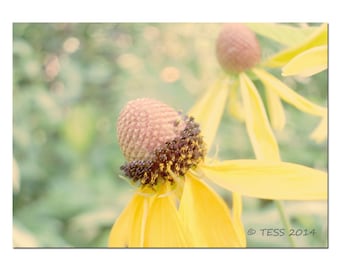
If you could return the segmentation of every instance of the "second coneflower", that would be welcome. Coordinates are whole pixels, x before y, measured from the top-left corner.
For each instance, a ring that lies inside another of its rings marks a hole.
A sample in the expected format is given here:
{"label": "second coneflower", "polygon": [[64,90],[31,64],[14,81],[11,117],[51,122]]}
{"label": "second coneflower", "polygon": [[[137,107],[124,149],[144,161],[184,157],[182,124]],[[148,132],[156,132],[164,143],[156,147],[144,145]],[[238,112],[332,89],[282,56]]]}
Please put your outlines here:
{"label": "second coneflower", "polygon": [[[245,122],[249,137],[257,159],[274,159],[279,160],[280,156],[277,142],[272,129],[282,130],[286,123],[285,113],[282,100],[304,112],[324,119],[327,114],[327,108],[318,105],[308,100],[296,92],[266,70],[268,68],[267,61],[261,61],[261,48],[255,34],[244,24],[225,24],[222,28],[216,42],[216,53],[217,59],[224,72],[193,107],[189,113],[197,119],[206,130],[209,130],[209,134],[205,134],[207,145],[211,146],[225,108],[227,103],[230,113],[238,119]],[[265,92],[268,111],[268,117],[264,104],[258,90],[253,82],[255,78],[263,84]],[[327,134],[327,129],[322,134]]]}
{"label": "second coneflower", "polygon": [[[241,219],[242,207],[239,194],[270,199],[291,199],[296,200],[327,199],[327,177],[326,173],[299,165],[281,162],[270,162],[250,160],[215,161],[206,159],[206,145],[202,136],[199,124],[192,118],[179,113],[167,105],[156,100],[145,98],[130,101],[120,113],[117,126],[118,140],[127,162],[121,167],[122,173],[135,184],[136,190],[131,200],[117,219],[111,231],[109,238],[109,247],[246,247],[246,241]],[[233,211],[231,212],[225,201],[212,189],[208,186],[205,180],[210,180],[223,187],[233,192]]]}

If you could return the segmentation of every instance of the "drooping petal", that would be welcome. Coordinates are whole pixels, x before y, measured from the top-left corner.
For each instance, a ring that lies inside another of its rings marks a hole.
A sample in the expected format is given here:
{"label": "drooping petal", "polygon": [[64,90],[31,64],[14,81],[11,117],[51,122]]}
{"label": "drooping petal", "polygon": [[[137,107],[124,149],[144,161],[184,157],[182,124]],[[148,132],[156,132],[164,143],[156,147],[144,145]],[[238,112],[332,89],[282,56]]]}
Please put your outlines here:
{"label": "drooping petal", "polygon": [[328,49],[326,45],[324,46],[320,46],[309,49],[300,54],[295,57],[285,65],[282,69],[282,76],[292,76],[296,75],[304,77],[308,77],[318,73],[328,68]]}
{"label": "drooping petal", "polygon": [[328,39],[328,26],[327,24],[323,24],[315,30],[315,31],[311,36],[295,46],[282,51],[269,58],[269,59],[264,62],[264,65],[270,67],[277,67],[282,66],[288,63],[291,59],[307,50],[318,46],[327,45]]}
{"label": "drooping petal", "polygon": [[257,159],[266,160],[264,159],[275,160],[279,160],[280,156],[278,146],[275,138],[269,123],[262,101],[254,85],[245,73],[240,73],[240,86],[244,107],[247,131],[251,141]]}
{"label": "drooping petal", "polygon": [[238,95],[238,90],[239,84],[235,82],[235,84],[233,84],[233,86],[229,93],[228,100],[228,110],[231,115],[241,122],[243,122],[245,121],[244,110],[242,103],[240,102],[240,98]]}
{"label": "drooping petal", "polygon": [[242,247],[235,228],[227,205],[211,188],[191,174],[187,172],[184,189],[179,209],[179,213],[184,223],[190,231],[193,238],[194,247]]}
{"label": "drooping petal", "polygon": [[154,199],[150,207],[145,227],[144,244],[145,247],[191,247],[192,245],[189,235],[185,233],[182,223],[180,219],[176,208],[174,204],[174,200],[168,195],[163,196],[159,196]]}
{"label": "drooping petal", "polygon": [[315,31],[316,27],[294,27],[290,25],[285,24],[271,23],[248,23],[247,26],[251,29],[258,34],[271,39],[280,43],[287,46],[294,46],[302,42]]}
{"label": "drooping petal", "polygon": [[143,247],[143,238],[146,216],[148,212],[148,206],[149,198],[140,194],[136,193],[121,214],[117,219],[110,232],[108,246],[111,247]]}
{"label": "drooping petal", "polygon": [[242,198],[240,194],[233,192],[232,196],[233,200],[233,221],[235,225],[235,229],[237,233],[242,247],[246,247],[246,239],[245,232],[242,220]]}
{"label": "drooping petal", "polygon": [[195,118],[196,122],[200,123],[201,130],[204,140],[207,145],[207,149],[209,150],[212,144],[214,139],[223,114],[228,93],[228,79],[216,81],[208,90],[204,95],[193,107],[188,114]]}
{"label": "drooping petal", "polygon": [[270,117],[271,124],[273,128],[279,131],[283,129],[286,123],[285,111],[284,110],[280,97],[273,91],[266,89],[266,95],[268,107],[268,110]]}
{"label": "drooping petal", "polygon": [[281,99],[285,100],[288,103],[294,106],[298,109],[304,112],[314,115],[319,116],[323,116],[327,113],[327,109],[311,102],[300,95],[286,85],[278,79],[262,69],[254,68],[252,70],[265,85],[268,91],[275,91],[277,95],[279,95]]}
{"label": "drooping petal", "polygon": [[327,113],[322,119],[319,124],[314,130],[309,137],[318,143],[320,143],[326,139],[327,138],[328,130],[328,118]]}
{"label": "drooping petal", "polygon": [[232,161],[211,162],[211,164],[204,164],[199,167],[208,179],[225,188],[234,192],[240,193],[242,195],[266,199],[287,200],[323,200],[327,199],[327,173],[301,165],[284,162],[277,162],[254,160],[230,160]]}

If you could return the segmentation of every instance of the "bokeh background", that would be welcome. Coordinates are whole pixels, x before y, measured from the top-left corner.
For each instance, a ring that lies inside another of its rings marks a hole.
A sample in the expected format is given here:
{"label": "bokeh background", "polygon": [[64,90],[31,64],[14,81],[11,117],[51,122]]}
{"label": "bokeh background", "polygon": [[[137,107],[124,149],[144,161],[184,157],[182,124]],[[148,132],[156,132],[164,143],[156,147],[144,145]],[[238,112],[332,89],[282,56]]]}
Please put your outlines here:
{"label": "bokeh background", "polygon": [[[179,110],[188,111],[221,71],[215,58],[215,40],[222,24],[209,23],[179,24],[127,23],[122,24],[66,23],[51,24],[15,23],[13,27],[13,247],[106,247],[109,231],[116,218],[127,203],[134,191],[133,187],[119,177],[119,167],[125,162],[117,142],[115,126],[119,112],[127,101],[140,97],[156,98]],[[327,171],[327,142],[317,144],[307,138],[319,122],[318,118],[305,114],[284,103],[288,124],[282,132],[276,133],[280,147],[282,159]],[[324,247],[328,246],[327,202],[283,202],[294,230],[315,230],[315,235],[301,236],[293,238],[300,247]],[[288,247],[287,237],[262,235],[261,229],[283,228],[278,212],[273,202],[244,197],[244,219],[245,230],[254,229],[258,232],[247,237],[248,247]],[[231,117],[226,110],[212,152],[217,148],[221,159],[255,158],[243,124]],[[281,79],[304,96],[321,105],[327,106],[327,70],[310,78],[287,78]],[[283,46],[266,38],[258,36],[265,57],[278,51]],[[217,189],[227,202],[231,199],[227,191]],[[270,70],[274,74],[280,77],[280,70]]]}

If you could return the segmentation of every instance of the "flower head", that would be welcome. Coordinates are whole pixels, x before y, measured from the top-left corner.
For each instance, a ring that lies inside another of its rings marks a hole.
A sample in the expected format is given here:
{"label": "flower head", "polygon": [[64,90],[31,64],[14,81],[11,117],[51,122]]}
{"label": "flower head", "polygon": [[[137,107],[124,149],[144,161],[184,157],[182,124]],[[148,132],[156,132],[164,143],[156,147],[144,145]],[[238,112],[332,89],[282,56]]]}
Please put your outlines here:
{"label": "flower head", "polygon": [[[131,200],[117,219],[110,233],[109,242],[109,247],[246,247],[246,241],[242,221],[242,203],[240,194],[262,198],[305,199],[325,199],[327,195],[325,186],[326,174],[322,172],[298,165],[280,162],[261,162],[253,160],[216,161],[205,157],[206,151],[206,145],[202,136],[199,124],[192,118],[179,113],[167,105],[157,100],[144,98],[131,101],[123,109],[119,116],[117,130],[119,143],[127,161],[121,168],[125,176],[131,179],[132,183],[137,183],[135,192]],[[227,203],[210,187],[205,183],[204,179],[209,179],[222,187],[232,191],[233,211],[231,212]]]}
{"label": "flower head", "polygon": [[[189,113],[199,121],[203,130],[209,131],[209,135],[203,132],[209,150],[212,143],[224,111],[225,106],[228,106],[229,112],[238,119],[245,122],[248,134],[255,153],[256,157],[260,159],[269,159],[280,160],[280,156],[277,142],[273,130],[274,129],[279,131],[283,129],[286,123],[285,113],[282,100],[289,104],[306,113],[326,119],[327,113],[327,108],[318,105],[306,99],[265,70],[268,61],[258,62],[260,58],[260,49],[255,35],[247,25],[233,24],[226,24],[222,28],[216,43],[217,49],[217,59],[223,69],[227,72],[222,75],[193,107]],[[262,82],[264,87],[267,105],[267,111],[257,88],[253,82],[254,78]],[[326,125],[321,125],[319,129],[324,128]],[[318,136],[319,140],[323,136]],[[249,57],[249,60],[243,56]]]}
{"label": "flower head", "polygon": [[217,58],[220,64],[225,70],[229,72],[238,73],[246,70],[253,67],[260,61],[261,57],[261,50],[258,42],[255,35],[249,28],[242,24],[232,23],[234,24],[225,24],[221,30],[216,42],[216,52]]}
{"label": "flower head", "polygon": [[[121,166],[122,173],[134,183],[138,183],[136,192],[133,198],[116,222],[111,232],[109,242],[109,246],[171,246],[241,246],[244,241],[239,239],[239,229],[235,228],[236,224],[241,224],[239,215],[235,225],[231,219],[228,207],[218,195],[191,173],[203,162],[206,152],[206,148],[201,135],[199,126],[192,117],[188,117],[176,111],[169,106],[157,100],[146,98],[141,98],[129,102],[122,110],[118,118],[117,131],[119,144],[128,162]],[[216,213],[215,221],[221,224],[220,234],[216,236],[213,228],[208,228],[206,223],[200,221],[201,216],[188,220],[184,218],[196,213],[203,214],[202,204],[207,208],[210,206]],[[200,196],[209,198],[209,202],[193,205],[192,197]],[[183,197],[186,203],[177,204]]]}
{"label": "flower head", "polygon": [[196,166],[203,160],[205,153],[205,148],[198,124],[193,121],[193,119],[182,115],[167,105],[158,101],[146,98],[134,100],[129,102],[120,114],[118,121],[118,140],[124,155],[129,162],[121,167],[125,175],[135,181],[141,181],[141,185],[156,185],[159,178],[173,182],[172,172],[178,176],[182,176],[191,168]]}

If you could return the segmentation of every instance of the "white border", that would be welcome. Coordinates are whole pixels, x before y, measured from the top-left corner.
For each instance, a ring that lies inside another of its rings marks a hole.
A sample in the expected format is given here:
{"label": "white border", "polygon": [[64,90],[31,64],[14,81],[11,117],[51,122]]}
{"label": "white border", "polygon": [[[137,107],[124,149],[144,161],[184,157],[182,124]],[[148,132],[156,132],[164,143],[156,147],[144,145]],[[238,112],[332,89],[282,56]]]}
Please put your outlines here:
{"label": "white border", "polygon": [[[209,269],[213,268],[260,269],[329,269],[333,263],[331,259],[339,257],[339,231],[340,227],[337,208],[340,189],[339,184],[340,179],[337,172],[340,134],[335,119],[339,117],[339,100],[340,88],[338,83],[340,70],[339,43],[338,34],[340,30],[336,19],[340,15],[334,12],[338,9],[325,1],[298,1],[294,0],[274,1],[217,1],[213,0],[197,3],[199,1],[136,1],[126,0],[117,2],[96,0],[97,1],[21,1],[13,0],[6,3],[2,1],[0,9],[0,31],[1,35],[0,58],[1,71],[0,82],[0,125],[1,143],[0,214],[1,218],[0,237],[0,253],[2,258],[0,264],[13,269],[80,269],[111,268],[138,269],[142,268],[153,269]],[[68,249],[56,250],[52,249],[24,250],[12,250],[12,184],[11,180],[12,166],[12,22],[224,22],[226,21],[267,22],[330,22],[330,85],[329,99],[330,117],[330,162],[330,202],[329,249],[322,250],[316,249],[297,250],[285,249],[254,249],[240,250],[218,249],[159,250],[155,249],[147,250]]]}

